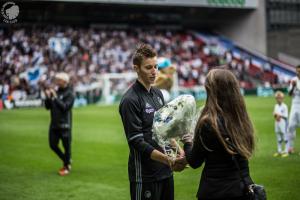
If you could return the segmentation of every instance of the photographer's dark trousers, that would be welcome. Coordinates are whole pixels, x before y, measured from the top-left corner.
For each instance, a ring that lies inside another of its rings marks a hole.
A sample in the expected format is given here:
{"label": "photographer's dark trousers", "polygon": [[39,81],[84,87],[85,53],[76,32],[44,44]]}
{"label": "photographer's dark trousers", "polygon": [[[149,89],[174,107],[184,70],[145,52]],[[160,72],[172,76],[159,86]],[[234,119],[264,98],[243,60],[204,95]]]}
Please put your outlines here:
{"label": "photographer's dark trousers", "polygon": [[[67,129],[64,130],[60,129],[56,129],[50,128],[49,131],[49,143],[50,147],[59,157],[63,162],[64,164],[64,166],[68,166],[70,164],[71,154],[71,130]],[[64,148],[64,154],[62,151],[59,147],[59,140],[61,140]]]}

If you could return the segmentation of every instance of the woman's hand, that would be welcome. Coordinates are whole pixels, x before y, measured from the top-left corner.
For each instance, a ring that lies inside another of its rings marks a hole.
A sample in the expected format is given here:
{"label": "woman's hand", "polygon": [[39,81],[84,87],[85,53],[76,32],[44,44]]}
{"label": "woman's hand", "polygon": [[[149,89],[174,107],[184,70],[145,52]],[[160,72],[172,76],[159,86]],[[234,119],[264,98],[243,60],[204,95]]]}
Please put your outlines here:
{"label": "woman's hand", "polygon": [[187,134],[183,135],[183,137],[181,139],[182,142],[185,143],[192,143],[193,141],[193,136],[190,134]]}

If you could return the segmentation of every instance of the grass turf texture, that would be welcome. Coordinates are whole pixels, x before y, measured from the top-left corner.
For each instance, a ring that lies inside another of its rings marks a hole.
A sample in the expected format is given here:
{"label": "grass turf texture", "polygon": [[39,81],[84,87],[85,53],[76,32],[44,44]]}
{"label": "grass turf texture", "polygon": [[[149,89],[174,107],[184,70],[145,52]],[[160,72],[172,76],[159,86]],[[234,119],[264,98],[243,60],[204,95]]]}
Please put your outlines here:
{"label": "grass turf texture", "polygon": [[[73,137],[72,150],[73,168],[71,174],[65,177],[61,177],[56,173],[62,164],[48,146],[48,135],[49,113],[44,109],[19,109],[0,112],[0,200],[28,200],[45,200],[70,199],[78,200],[82,199],[99,200],[125,200],[130,199],[127,172],[128,149],[119,115],[117,106],[90,106],[82,108],[75,108],[73,114]],[[256,152],[250,162],[251,175],[255,182],[265,185],[270,200],[279,200],[283,199],[292,200],[300,199],[300,195],[297,188],[300,184],[300,156],[298,155],[300,144],[299,140],[295,144],[297,153],[286,158],[275,158],[271,156],[276,150],[276,143],[274,131],[274,120],[272,116],[273,108],[275,102],[273,98],[246,97],[246,101],[248,110],[255,127],[258,142]],[[201,169],[194,170],[190,168],[181,173],[175,173],[175,200],[186,200],[195,199],[199,181]],[[291,102],[288,98],[284,102]],[[198,103],[202,105],[203,101]]]}

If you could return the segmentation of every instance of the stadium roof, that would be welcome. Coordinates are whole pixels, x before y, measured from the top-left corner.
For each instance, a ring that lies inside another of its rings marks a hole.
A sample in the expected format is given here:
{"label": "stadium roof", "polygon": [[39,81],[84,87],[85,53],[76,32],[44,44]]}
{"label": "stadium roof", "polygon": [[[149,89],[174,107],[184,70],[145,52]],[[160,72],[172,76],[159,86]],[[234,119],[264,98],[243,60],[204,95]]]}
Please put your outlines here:
{"label": "stadium roof", "polygon": [[[93,3],[106,3],[111,4],[109,3],[118,4],[130,4],[151,5],[172,6],[178,6],[197,7],[204,7],[223,8],[227,8],[248,9],[254,9],[258,7],[258,0],[183,0],[132,0],[85,0],[84,2]],[[49,0],[51,1],[72,2],[83,2],[82,0]]]}

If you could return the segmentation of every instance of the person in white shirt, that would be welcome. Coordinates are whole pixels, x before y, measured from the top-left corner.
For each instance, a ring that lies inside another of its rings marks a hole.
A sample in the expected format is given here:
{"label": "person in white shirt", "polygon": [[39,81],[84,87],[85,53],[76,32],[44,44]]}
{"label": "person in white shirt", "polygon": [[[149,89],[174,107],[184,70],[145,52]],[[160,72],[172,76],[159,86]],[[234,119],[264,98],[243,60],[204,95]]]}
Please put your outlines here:
{"label": "person in white shirt", "polygon": [[289,95],[292,96],[291,112],[290,113],[288,129],[289,141],[288,140],[289,149],[289,153],[294,153],[294,141],[296,137],[296,128],[299,127],[300,127],[300,66],[299,64],[296,68],[296,72],[297,76],[292,79],[290,83],[289,90]]}
{"label": "person in white shirt", "polygon": [[[279,156],[283,157],[287,157],[289,155],[288,152],[288,145],[287,124],[288,112],[288,108],[286,104],[284,103],[283,102],[284,98],[284,94],[280,91],[277,91],[275,94],[275,98],[277,102],[274,108],[274,112],[273,113],[275,120],[275,131],[277,139],[277,152],[272,156],[276,157]],[[284,142],[285,146],[284,150],[282,150],[282,145]]]}

